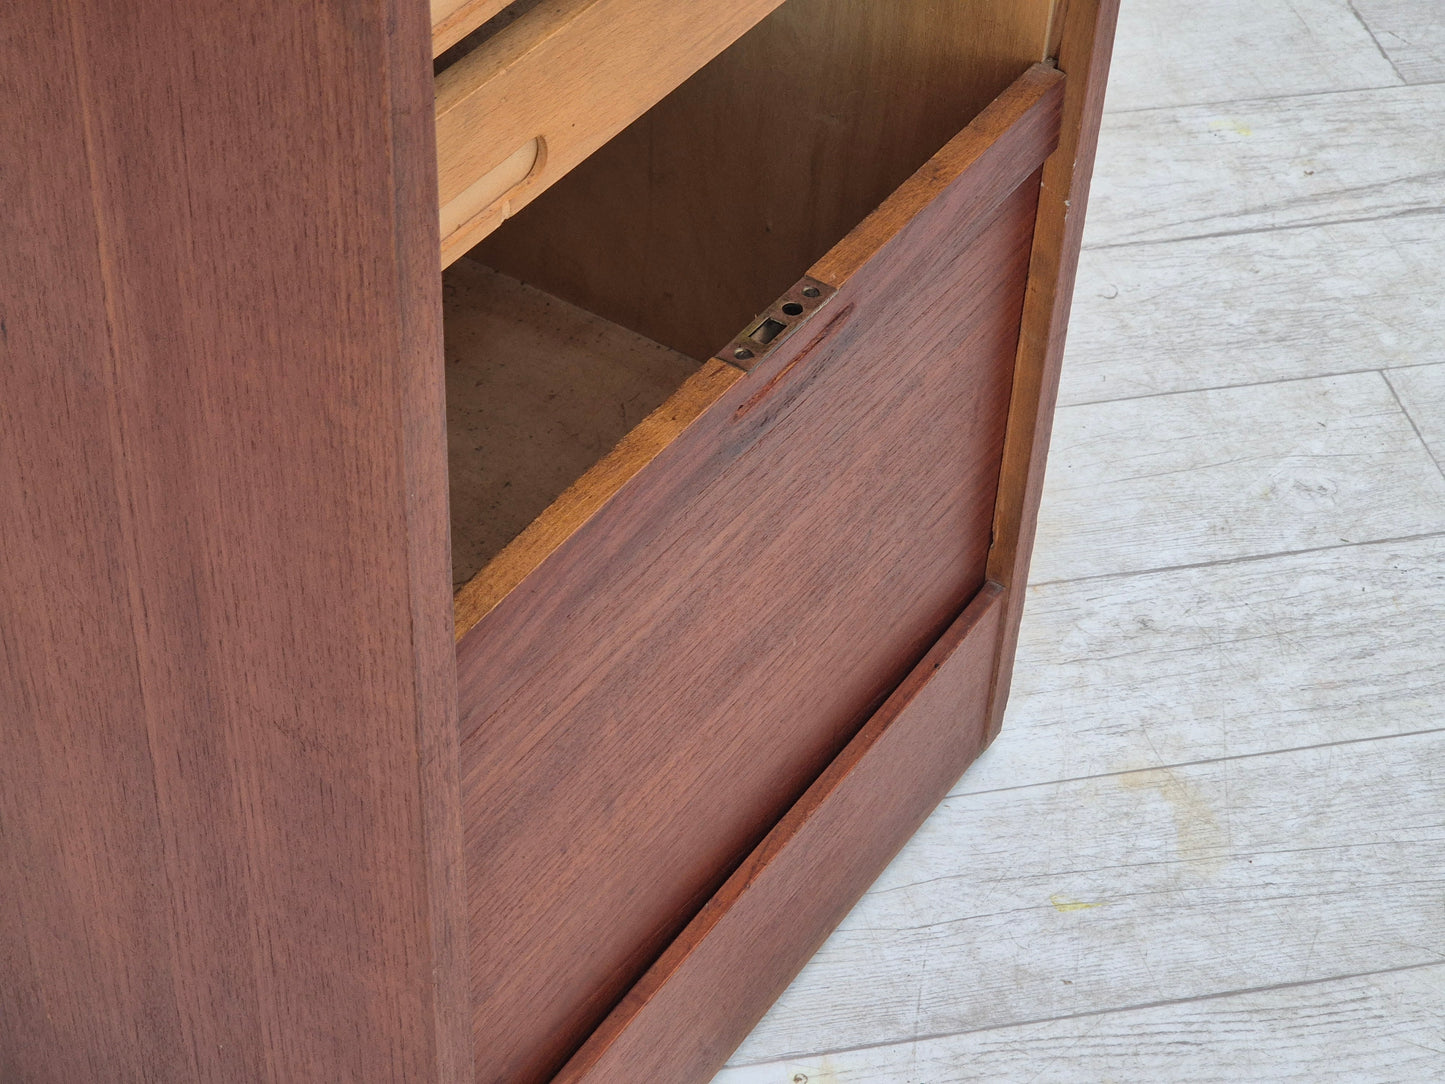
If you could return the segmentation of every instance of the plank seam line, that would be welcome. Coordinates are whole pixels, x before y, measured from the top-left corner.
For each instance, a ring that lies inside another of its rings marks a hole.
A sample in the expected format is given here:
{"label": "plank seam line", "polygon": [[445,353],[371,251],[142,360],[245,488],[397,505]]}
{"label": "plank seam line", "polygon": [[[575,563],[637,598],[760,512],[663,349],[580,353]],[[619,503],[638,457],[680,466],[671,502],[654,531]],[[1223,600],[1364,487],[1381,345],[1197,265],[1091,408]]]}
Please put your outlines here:
{"label": "plank seam line", "polygon": [[1214,560],[1093,574],[1029,582],[1028,588],[1075,584],[1199,569],[1222,567],[1369,546],[1395,545],[1437,538],[1445,536],[1445,531],[1431,531],[1409,535],[1351,541],[1342,539],[1341,543],[1291,550],[1252,554]]}
{"label": "plank seam line", "polygon": [[1383,46],[1373,28],[1358,10],[1354,0],[1348,0],[1347,7],[1356,20],[1369,36],[1379,54],[1389,65],[1404,86],[1410,84]]}
{"label": "plank seam line", "polygon": [[[1258,102],[1263,103],[1356,94],[1362,95],[1396,91],[1404,91],[1423,86],[1439,86],[1445,79],[1420,83],[1410,83],[1401,76],[1400,84],[1391,84],[1299,91],[1274,95],[1256,95],[1240,98],[1212,99],[1208,101],[1114,109],[1105,109],[1104,117],[1137,115],[1147,113],[1166,112],[1172,110],[1207,109]],[[1392,70],[1398,71],[1391,62]]]}
{"label": "plank seam line", "polygon": [[1105,772],[1011,786],[969,791],[954,791],[944,797],[943,802],[978,796],[1033,789],[1038,787],[1059,785],[1154,772],[1164,772],[1180,769],[1323,749],[1365,744],[1372,742],[1419,737],[1445,733],[1445,727],[1435,727],[1402,732],[1378,734],[1311,744],[1229,755],[1112,772]]}
{"label": "plank seam line", "polygon": [[725,1068],[743,1068],[903,1046],[989,1032],[1056,1022],[1117,1014],[1124,1014],[1158,1008],[1287,990],[1414,971],[1445,966],[1445,960],[1436,959],[1376,970],[1358,972],[1208,993],[1027,1019],[963,1030],[929,1033],[883,1042],[804,1053],[787,1053],[761,1060],[730,1062]]}
{"label": "plank seam line", "polygon": [[1377,366],[1363,368],[1278,377],[1270,379],[1220,385],[1181,388],[1107,398],[1078,401],[1058,404],[1059,411],[1092,406],[1152,399],[1178,395],[1235,390],[1352,376],[1356,376],[1427,367],[1441,363],[1426,361],[1393,366],[1383,369]]}
{"label": "plank seam line", "polygon": [[1385,369],[1378,371],[1403,415],[1407,420],[1426,453],[1435,464],[1444,479],[1445,477],[1445,464],[1439,459],[1422,433],[1414,417],[1404,403]]}
{"label": "plank seam line", "polygon": [[1416,217],[1429,217],[1445,214],[1445,206],[1405,208],[1370,216],[1336,218],[1284,223],[1270,226],[1253,227],[1185,235],[1096,243],[1084,242],[1081,251],[1104,251],[1135,247],[1154,246],[1271,233],[1284,231],[1313,229],[1339,225],[1361,224]]}

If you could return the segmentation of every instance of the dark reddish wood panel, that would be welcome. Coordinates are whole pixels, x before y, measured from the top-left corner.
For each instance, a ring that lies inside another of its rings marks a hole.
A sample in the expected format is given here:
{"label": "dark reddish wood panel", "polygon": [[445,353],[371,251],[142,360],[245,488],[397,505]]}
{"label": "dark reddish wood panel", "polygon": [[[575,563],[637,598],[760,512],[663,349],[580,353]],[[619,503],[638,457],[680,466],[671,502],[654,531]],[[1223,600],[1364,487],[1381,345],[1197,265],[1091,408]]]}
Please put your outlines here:
{"label": "dark reddish wood panel", "polygon": [[1037,198],[1037,169],[1055,143],[1061,94],[1057,73],[1039,69],[981,118],[812,273],[839,288],[829,305],[742,378],[459,643],[464,817],[471,903],[477,1061],[482,1081],[528,1084],[553,1074],[745,856],[828,765],[982,585]]}
{"label": "dark reddish wood panel", "polygon": [[637,1081],[666,1080],[674,1084],[706,1084],[987,743],[987,703],[1003,607],[1001,588],[989,583],[859,733],[730,878],[558,1076],[553,1084],[632,1084]]}
{"label": "dark reddish wood panel", "polygon": [[470,1071],[464,979],[448,875],[459,863],[431,85],[425,5],[401,2],[161,4],[39,0],[0,6],[0,76],[7,143],[0,187],[0,873],[0,1079],[31,1081],[459,1080]]}
{"label": "dark reddish wood panel", "polygon": [[1063,354],[1120,0],[1061,0],[1055,14],[1058,64],[1067,77],[1060,145],[1044,166],[1037,226],[1022,325],[995,522],[995,544],[989,555],[988,575],[1007,589],[1006,608],[990,713],[991,736],[1000,730],[1010,687],[1060,377]]}

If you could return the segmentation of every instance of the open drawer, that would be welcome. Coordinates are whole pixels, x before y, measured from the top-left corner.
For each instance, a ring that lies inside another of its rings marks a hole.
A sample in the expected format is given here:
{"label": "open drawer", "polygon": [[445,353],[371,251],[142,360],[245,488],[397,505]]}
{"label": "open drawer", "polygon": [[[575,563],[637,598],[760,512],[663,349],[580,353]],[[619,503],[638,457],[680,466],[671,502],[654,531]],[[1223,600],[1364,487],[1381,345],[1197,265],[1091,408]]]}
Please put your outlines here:
{"label": "open drawer", "polygon": [[[478,1080],[530,1084],[553,1076],[825,770],[984,587],[1042,167],[1059,138],[1063,76],[1047,65],[1017,65],[1018,77],[985,107],[956,106],[973,118],[925,150],[926,125],[890,164],[907,177],[881,203],[872,193],[888,169],[789,194],[788,175],[765,164],[719,183],[715,158],[696,155],[710,122],[738,51],[767,49],[747,37],[450,269],[445,284],[462,786]],[[679,140],[690,144],[675,162],[662,161]],[[830,225],[867,204],[829,238]]]}

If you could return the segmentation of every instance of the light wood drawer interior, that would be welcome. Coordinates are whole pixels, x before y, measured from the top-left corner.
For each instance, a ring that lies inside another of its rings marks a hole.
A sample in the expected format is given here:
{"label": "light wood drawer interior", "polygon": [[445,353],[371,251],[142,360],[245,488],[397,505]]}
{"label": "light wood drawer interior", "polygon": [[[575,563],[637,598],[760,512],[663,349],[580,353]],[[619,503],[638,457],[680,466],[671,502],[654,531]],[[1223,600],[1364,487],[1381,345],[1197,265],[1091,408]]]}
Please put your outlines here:
{"label": "light wood drawer interior", "polygon": [[460,21],[461,15],[492,16],[442,59],[446,65],[436,78],[436,116],[443,263],[449,263],[544,190],[777,7],[780,0],[732,0],[704,3],[675,0],[519,0],[498,10],[492,0],[472,0],[443,17],[445,42],[472,20]]}
{"label": "light wood drawer interior", "polygon": [[[717,354],[1045,50],[1050,6],[1045,0],[1016,5],[1007,15],[974,0],[942,5],[921,0],[879,5],[853,0],[788,0],[693,76],[570,170],[444,273],[453,553],[459,632],[468,627],[742,373]],[[547,5],[540,5],[482,44],[489,49]],[[609,124],[589,114],[579,149]],[[596,95],[574,87],[558,98]],[[502,97],[494,108],[505,114],[513,103]],[[556,166],[555,141],[544,152]]]}
{"label": "light wood drawer interior", "polygon": [[432,26],[433,55],[440,55],[465,38],[475,33],[507,8],[517,6],[510,0],[431,0],[430,7]]}

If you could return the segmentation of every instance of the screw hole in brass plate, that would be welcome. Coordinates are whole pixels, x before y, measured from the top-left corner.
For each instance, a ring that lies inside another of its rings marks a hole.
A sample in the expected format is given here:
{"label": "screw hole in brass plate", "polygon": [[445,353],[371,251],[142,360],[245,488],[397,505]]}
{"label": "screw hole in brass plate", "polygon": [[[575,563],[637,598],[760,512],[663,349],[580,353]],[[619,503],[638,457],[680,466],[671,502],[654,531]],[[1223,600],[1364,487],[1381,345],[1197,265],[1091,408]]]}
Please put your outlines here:
{"label": "screw hole in brass plate", "polygon": [[834,289],[816,280],[804,278],[755,319],[718,357],[749,372],[778,344],[792,334],[832,297]]}

